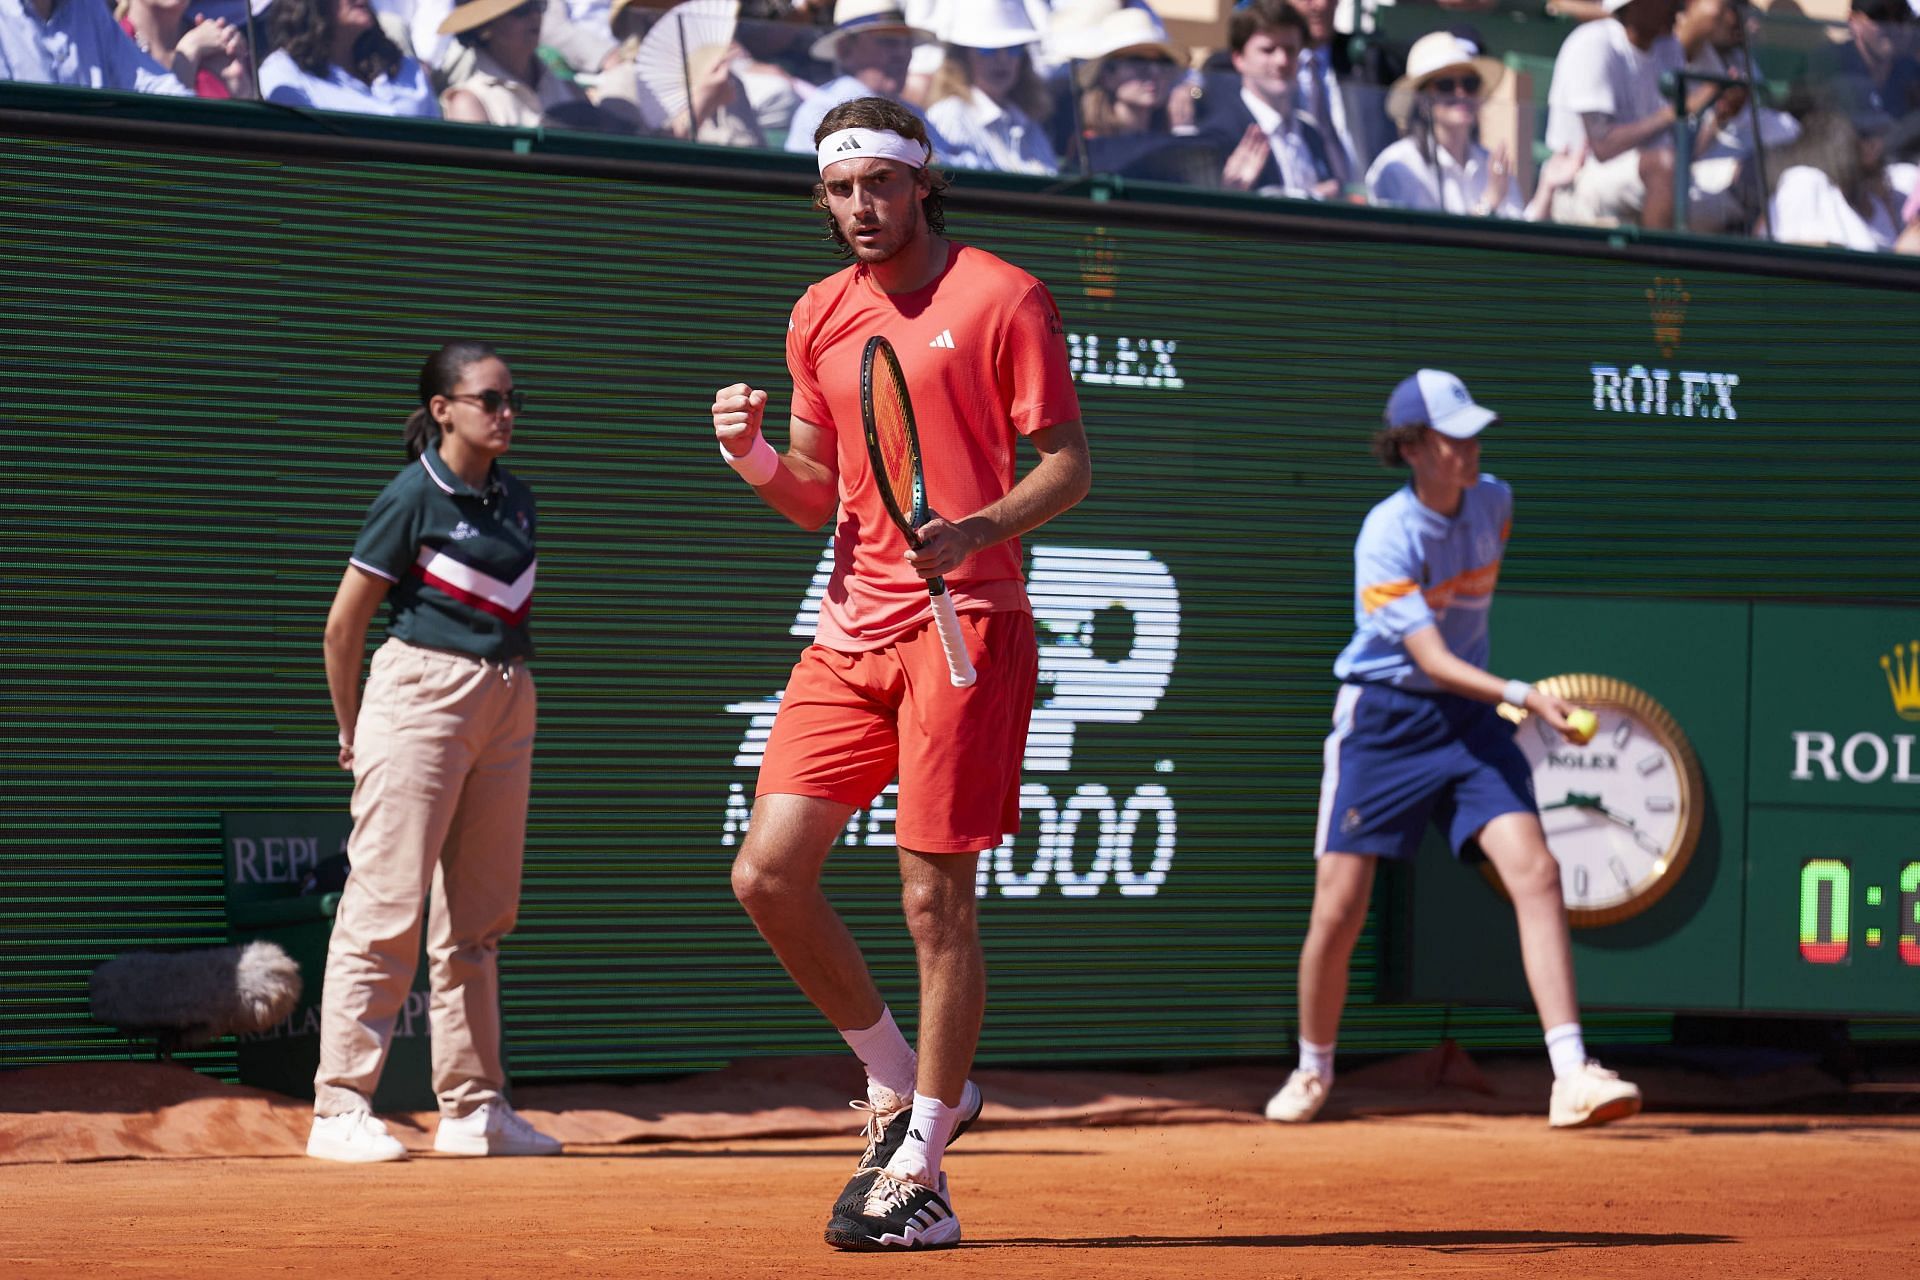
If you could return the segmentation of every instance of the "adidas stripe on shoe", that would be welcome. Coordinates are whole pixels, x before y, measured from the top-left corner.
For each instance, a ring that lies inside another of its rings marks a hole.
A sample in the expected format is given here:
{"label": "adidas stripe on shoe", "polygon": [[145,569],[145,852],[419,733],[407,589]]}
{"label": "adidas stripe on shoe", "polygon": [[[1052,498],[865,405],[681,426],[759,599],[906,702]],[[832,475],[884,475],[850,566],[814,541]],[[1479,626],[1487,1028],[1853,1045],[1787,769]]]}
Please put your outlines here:
{"label": "adidas stripe on shoe", "polygon": [[940,1175],[938,1189],[893,1175],[883,1167],[867,1171],[868,1191],[850,1213],[836,1213],[827,1226],[824,1240],[836,1249],[870,1252],[946,1248],[956,1246],[961,1238],[960,1221],[951,1206],[946,1175]]}

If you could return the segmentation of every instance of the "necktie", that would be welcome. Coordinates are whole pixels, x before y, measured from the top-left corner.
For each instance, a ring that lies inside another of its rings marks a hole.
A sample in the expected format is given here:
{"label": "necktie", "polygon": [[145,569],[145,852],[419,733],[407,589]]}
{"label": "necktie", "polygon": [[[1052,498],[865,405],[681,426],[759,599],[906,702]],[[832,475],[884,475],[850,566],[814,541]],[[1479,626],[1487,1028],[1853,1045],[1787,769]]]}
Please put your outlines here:
{"label": "necktie", "polygon": [[1344,189],[1351,178],[1351,166],[1343,143],[1336,128],[1332,114],[1328,83],[1330,78],[1322,51],[1314,50],[1306,54],[1311,108],[1321,133],[1331,177]]}

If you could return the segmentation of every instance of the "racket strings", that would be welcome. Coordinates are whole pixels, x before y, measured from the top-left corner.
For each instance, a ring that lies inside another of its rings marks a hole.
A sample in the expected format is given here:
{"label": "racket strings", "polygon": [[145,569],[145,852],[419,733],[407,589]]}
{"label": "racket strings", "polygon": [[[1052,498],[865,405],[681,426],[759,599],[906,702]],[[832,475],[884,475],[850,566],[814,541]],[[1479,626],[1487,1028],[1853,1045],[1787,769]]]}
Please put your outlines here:
{"label": "racket strings", "polygon": [[910,519],[917,517],[916,462],[907,425],[907,409],[904,394],[895,377],[883,376],[875,380],[873,408],[876,438],[885,468],[881,481],[886,484],[898,509]]}

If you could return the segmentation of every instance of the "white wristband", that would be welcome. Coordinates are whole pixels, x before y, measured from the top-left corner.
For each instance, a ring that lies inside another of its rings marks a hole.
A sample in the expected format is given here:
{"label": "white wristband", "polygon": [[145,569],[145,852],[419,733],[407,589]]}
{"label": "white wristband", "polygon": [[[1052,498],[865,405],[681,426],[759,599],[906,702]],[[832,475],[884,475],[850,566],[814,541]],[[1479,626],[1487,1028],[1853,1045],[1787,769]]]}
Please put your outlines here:
{"label": "white wristband", "polygon": [[746,455],[736,456],[727,450],[724,444],[719,445],[721,457],[750,484],[756,487],[766,484],[773,478],[780,468],[779,455],[763,436],[759,436]]}
{"label": "white wristband", "polygon": [[1522,680],[1514,679],[1507,681],[1502,696],[1503,702],[1518,709],[1525,709],[1526,701],[1533,689],[1531,684]]}

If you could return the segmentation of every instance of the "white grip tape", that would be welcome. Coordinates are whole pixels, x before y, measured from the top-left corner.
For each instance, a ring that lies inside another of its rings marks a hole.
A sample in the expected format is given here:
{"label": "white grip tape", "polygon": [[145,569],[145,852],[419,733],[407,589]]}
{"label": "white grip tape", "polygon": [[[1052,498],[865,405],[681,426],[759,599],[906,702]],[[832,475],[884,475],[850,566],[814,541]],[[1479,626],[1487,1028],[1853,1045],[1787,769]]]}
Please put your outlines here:
{"label": "white grip tape", "polygon": [[943,592],[932,596],[934,617],[948,664],[952,686],[963,688],[972,686],[977,678],[977,673],[967,653],[964,636],[951,595]]}
{"label": "white grip tape", "polygon": [[1503,702],[1517,709],[1524,710],[1528,696],[1534,687],[1524,680],[1514,679],[1507,681],[1502,696]]}

